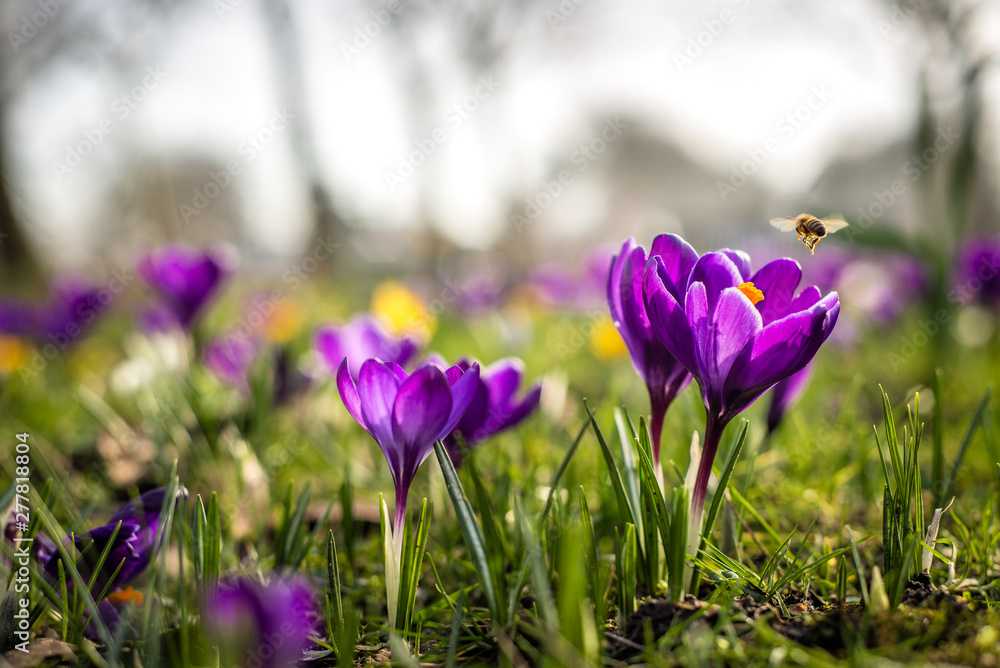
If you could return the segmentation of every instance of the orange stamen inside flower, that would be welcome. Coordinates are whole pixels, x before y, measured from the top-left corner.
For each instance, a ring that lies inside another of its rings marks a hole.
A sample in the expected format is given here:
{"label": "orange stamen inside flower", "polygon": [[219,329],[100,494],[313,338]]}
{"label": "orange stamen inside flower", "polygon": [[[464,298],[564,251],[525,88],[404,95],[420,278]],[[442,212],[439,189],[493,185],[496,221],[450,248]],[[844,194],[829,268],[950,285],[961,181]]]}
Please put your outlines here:
{"label": "orange stamen inside flower", "polygon": [[752,282],[746,282],[739,285],[738,289],[755,305],[764,299],[764,295],[761,290],[755,287]]}
{"label": "orange stamen inside flower", "polygon": [[106,599],[113,603],[134,603],[137,605],[142,605],[144,600],[142,592],[135,590],[133,587],[129,586],[122,590],[109,593],[106,597]]}

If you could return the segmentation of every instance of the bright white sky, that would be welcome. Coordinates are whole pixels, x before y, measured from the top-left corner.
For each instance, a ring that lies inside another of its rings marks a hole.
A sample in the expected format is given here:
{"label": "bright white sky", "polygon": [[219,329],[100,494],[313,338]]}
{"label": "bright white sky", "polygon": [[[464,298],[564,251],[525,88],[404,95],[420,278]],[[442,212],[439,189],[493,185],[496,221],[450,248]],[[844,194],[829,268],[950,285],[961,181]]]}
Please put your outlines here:
{"label": "bright white sky", "polygon": [[[459,124],[448,122],[448,109],[476,90],[477,80],[459,64],[445,28],[430,21],[421,31],[421,48],[433,71],[431,122],[444,129],[444,139],[416,174],[391,191],[385,176],[427,131],[413,137],[411,105],[392,35],[380,34],[349,63],[340,49],[370,17],[361,2],[306,0],[292,4],[297,14],[315,145],[321,169],[349,217],[377,226],[404,227],[420,218],[421,194],[445,233],[468,247],[484,247],[500,233],[506,198],[537,191],[552,162],[562,162],[576,144],[590,139],[593,119],[616,113],[640,119],[710,165],[725,169],[770,138],[780,138],[781,148],[758,178],[781,193],[805,188],[832,157],[861,146],[875,149],[912,132],[917,92],[916,18],[886,36],[878,24],[890,18],[886,4],[872,0],[808,3],[736,0],[703,3],[587,0],[554,29],[549,24],[560,0],[539,3],[503,69],[490,73],[501,85]],[[20,97],[11,117],[15,166],[13,183],[33,221],[61,252],[87,243],[109,177],[116,177],[123,156],[148,153],[166,156],[203,153],[222,162],[238,158],[246,168],[234,181],[255,239],[274,253],[294,253],[306,241],[306,208],[286,132],[248,161],[239,151],[240,143],[266,125],[280,105],[262,14],[254,0],[246,0],[221,19],[210,2],[192,3],[173,20],[171,48],[147,63],[168,73],[125,120],[114,115],[114,99],[132,85],[101,73],[67,66]],[[103,118],[112,118],[115,128],[77,170],[59,178],[53,166]],[[805,102],[817,86],[833,94],[794,135],[782,138],[775,126],[783,116]],[[709,45],[690,63],[679,68],[676,58],[700,32]],[[703,31],[726,10],[731,22],[711,41]],[[420,11],[402,0],[406,12]]]}

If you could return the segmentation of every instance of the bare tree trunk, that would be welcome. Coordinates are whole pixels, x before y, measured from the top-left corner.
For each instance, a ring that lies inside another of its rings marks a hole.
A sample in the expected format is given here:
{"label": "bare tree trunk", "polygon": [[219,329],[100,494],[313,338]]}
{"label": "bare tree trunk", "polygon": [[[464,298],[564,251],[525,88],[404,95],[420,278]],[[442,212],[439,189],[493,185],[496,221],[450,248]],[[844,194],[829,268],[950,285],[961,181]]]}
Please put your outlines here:
{"label": "bare tree trunk", "polygon": [[[42,270],[29,244],[20,222],[15,212],[9,190],[7,178],[6,134],[5,113],[0,106],[0,282],[6,283],[13,282],[38,281],[42,278]],[[6,103],[0,100],[0,105]]]}
{"label": "bare tree trunk", "polygon": [[[292,147],[309,194],[315,235],[333,244],[343,243],[344,231],[343,223],[336,211],[332,194],[320,176],[314,145],[310,115],[307,107],[297,31],[294,23],[293,6],[286,0],[263,0],[265,16],[278,75],[277,87],[294,120],[290,127]],[[338,265],[336,257],[328,261],[330,268]]]}

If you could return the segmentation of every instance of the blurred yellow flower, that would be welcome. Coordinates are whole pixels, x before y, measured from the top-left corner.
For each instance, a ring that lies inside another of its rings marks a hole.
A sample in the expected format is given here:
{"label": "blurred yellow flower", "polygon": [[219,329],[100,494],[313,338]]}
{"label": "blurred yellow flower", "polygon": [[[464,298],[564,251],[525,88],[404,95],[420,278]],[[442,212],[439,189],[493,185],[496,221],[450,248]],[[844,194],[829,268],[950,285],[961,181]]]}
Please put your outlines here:
{"label": "blurred yellow flower", "polygon": [[8,336],[0,336],[0,375],[6,375],[18,369],[27,361],[29,350],[29,346],[25,341],[18,337]]}
{"label": "blurred yellow flower", "polygon": [[299,331],[301,324],[301,310],[295,302],[283,301],[274,305],[274,311],[270,314],[264,326],[264,335],[267,341],[273,343],[285,343],[291,340]]}
{"label": "blurred yellow flower", "polygon": [[600,359],[609,360],[621,357],[627,353],[627,349],[622,338],[609,317],[603,317],[595,323],[590,336],[590,346],[595,355]]}
{"label": "blurred yellow flower", "polygon": [[390,333],[397,336],[406,335],[414,335],[425,341],[430,340],[436,329],[437,323],[436,318],[419,294],[400,282],[391,280],[380,283],[373,292],[371,303],[371,312]]}

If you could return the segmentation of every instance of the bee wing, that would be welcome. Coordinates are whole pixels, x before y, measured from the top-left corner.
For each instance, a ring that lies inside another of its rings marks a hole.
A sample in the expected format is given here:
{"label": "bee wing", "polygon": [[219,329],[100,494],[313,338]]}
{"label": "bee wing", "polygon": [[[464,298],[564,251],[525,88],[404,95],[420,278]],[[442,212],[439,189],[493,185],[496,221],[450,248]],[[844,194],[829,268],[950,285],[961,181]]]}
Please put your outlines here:
{"label": "bee wing", "polygon": [[844,220],[840,214],[833,214],[821,221],[825,227],[828,234],[834,233],[848,226],[848,223]]}
{"label": "bee wing", "polygon": [[783,217],[777,217],[770,220],[771,225],[781,231],[792,231],[796,228],[797,222],[795,218]]}

